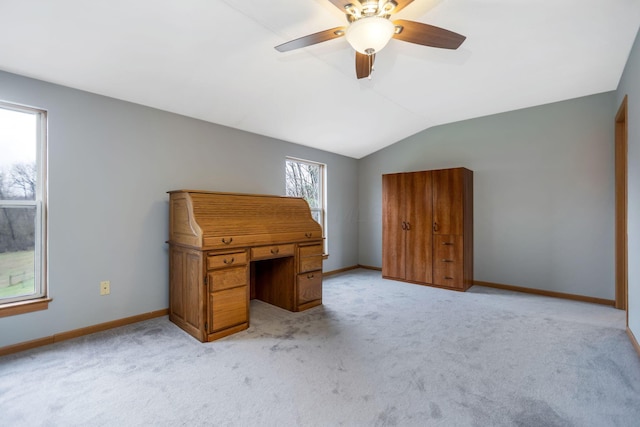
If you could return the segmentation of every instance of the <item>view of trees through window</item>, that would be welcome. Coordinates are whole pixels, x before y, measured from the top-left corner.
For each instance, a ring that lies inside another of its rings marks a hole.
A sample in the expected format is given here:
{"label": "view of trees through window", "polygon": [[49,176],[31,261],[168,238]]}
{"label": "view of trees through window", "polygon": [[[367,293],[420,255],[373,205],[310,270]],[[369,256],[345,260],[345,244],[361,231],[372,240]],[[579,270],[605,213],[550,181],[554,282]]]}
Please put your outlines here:
{"label": "view of trees through window", "polygon": [[323,185],[323,165],[321,164],[292,159],[286,159],[286,196],[301,197],[307,201],[311,209],[312,215],[317,222],[324,227],[323,193],[322,195]]}
{"label": "view of trees through window", "polygon": [[37,182],[38,175],[37,160],[39,114],[0,108],[0,301],[17,298],[38,293],[36,274],[37,259],[36,248],[38,225]]}

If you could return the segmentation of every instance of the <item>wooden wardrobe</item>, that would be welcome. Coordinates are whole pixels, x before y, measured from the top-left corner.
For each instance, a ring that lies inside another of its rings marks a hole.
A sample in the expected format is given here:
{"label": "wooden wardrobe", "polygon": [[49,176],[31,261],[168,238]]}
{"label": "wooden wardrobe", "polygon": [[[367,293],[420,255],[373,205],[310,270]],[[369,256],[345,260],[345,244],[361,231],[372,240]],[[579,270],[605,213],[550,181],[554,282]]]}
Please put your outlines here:
{"label": "wooden wardrobe", "polygon": [[382,176],[383,234],[383,257],[382,276],[386,278],[464,291],[472,285],[473,279],[473,172],[465,168],[446,169],[416,172],[386,174]]}

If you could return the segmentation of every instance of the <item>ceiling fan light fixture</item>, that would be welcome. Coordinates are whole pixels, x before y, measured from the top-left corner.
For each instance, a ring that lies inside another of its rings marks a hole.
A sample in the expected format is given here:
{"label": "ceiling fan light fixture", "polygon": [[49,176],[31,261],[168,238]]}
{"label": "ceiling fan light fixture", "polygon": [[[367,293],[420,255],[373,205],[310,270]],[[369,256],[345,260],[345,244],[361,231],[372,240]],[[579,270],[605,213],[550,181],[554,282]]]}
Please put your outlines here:
{"label": "ceiling fan light fixture", "polygon": [[345,36],[350,45],[357,51],[363,54],[370,54],[372,49],[375,54],[384,48],[395,32],[395,26],[388,19],[376,16],[371,16],[359,19],[351,23],[347,29]]}

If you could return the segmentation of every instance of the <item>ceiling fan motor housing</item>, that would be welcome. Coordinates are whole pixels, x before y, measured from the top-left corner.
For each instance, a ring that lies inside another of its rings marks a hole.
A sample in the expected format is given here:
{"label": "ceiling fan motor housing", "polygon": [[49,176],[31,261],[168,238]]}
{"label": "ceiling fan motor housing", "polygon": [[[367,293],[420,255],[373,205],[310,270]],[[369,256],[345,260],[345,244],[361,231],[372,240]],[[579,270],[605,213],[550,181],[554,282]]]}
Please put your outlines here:
{"label": "ceiling fan motor housing", "polygon": [[365,17],[374,16],[388,17],[397,6],[396,1],[390,0],[381,2],[376,0],[361,1],[361,9],[358,9],[353,3],[349,3],[344,6],[349,22]]}

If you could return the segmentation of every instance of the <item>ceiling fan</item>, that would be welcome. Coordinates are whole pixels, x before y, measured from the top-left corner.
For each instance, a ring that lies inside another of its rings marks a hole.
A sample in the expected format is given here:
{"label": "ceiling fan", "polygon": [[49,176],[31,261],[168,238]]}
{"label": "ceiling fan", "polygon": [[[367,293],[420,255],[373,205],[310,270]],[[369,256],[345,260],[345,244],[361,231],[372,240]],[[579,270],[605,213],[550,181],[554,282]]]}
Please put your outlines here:
{"label": "ceiling fan", "polygon": [[334,5],[344,12],[349,23],[347,26],[337,27],[312,34],[284,43],[275,47],[280,53],[312,45],[344,36],[352,47],[356,50],[356,74],[358,79],[368,77],[372,74],[375,56],[388,42],[392,38],[420,45],[448,49],[457,49],[467,37],[445,29],[417,22],[399,19],[392,22],[389,19],[391,15],[398,12],[414,1],[411,0],[328,0]]}

